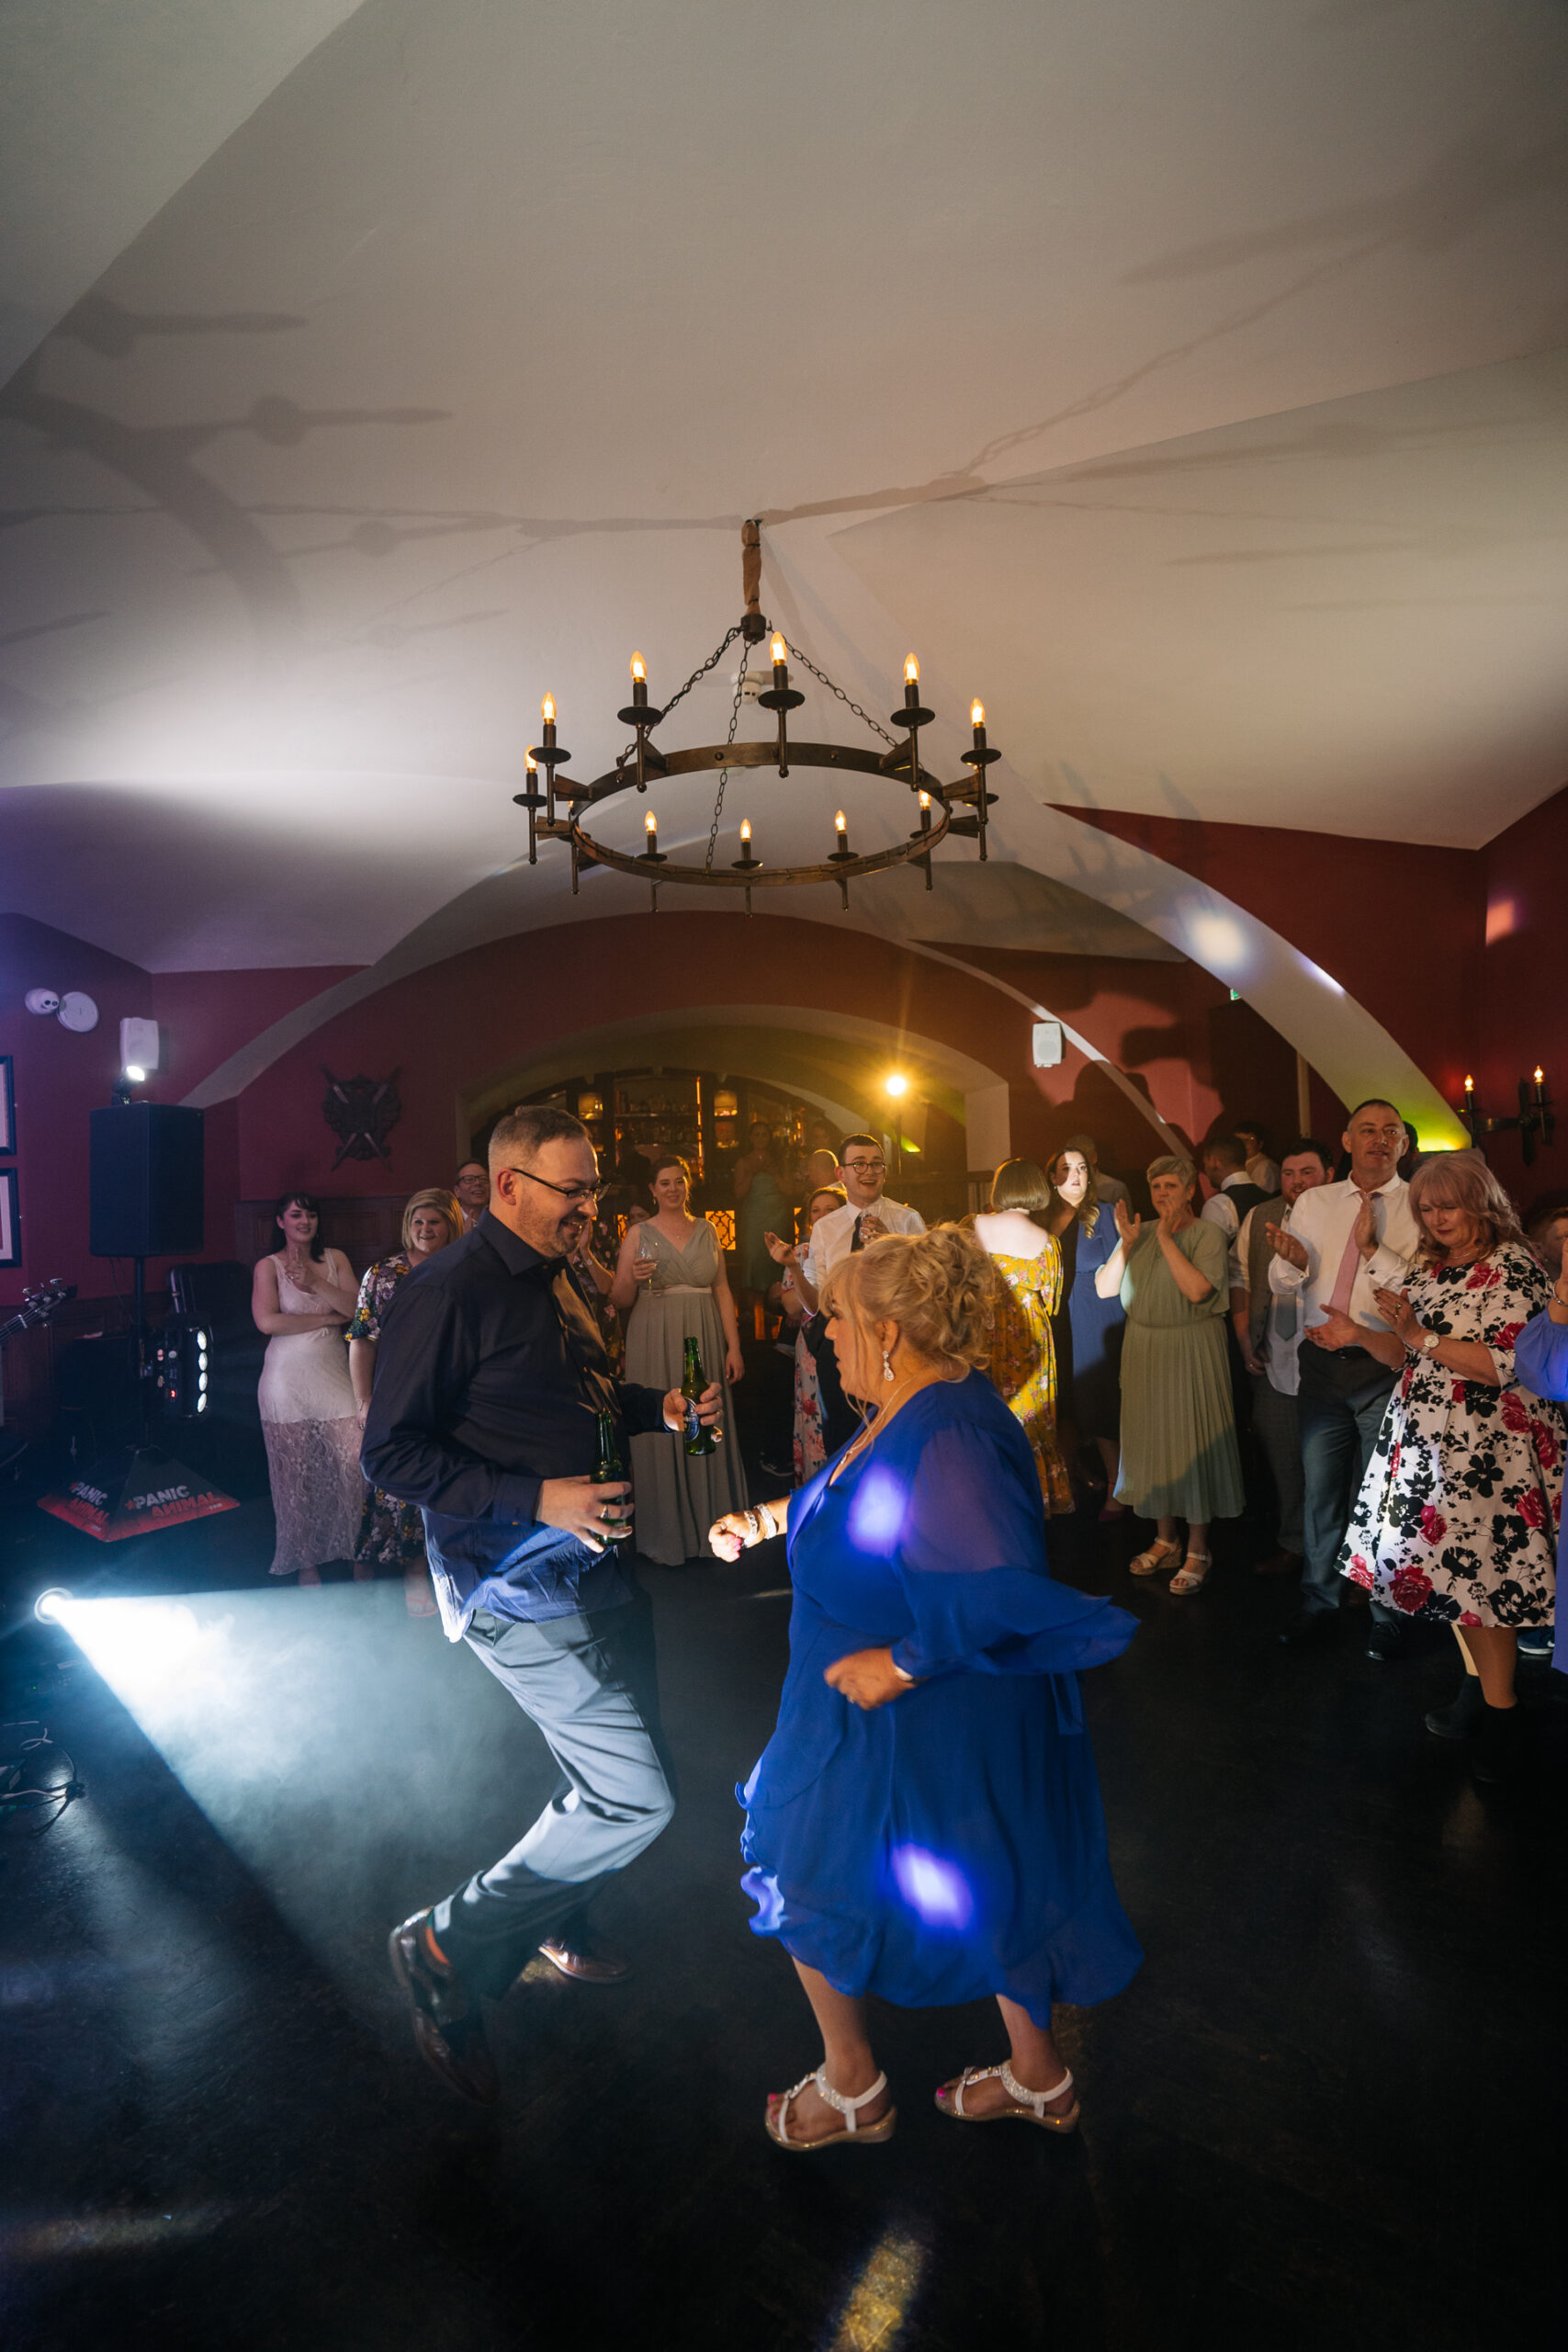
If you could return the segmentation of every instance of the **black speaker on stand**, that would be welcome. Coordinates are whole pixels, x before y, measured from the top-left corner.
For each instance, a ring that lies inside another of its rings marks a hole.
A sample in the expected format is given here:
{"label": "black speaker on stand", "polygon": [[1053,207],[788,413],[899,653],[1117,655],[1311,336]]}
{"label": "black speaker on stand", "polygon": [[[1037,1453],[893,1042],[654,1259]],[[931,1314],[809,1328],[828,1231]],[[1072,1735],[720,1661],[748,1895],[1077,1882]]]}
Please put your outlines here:
{"label": "black speaker on stand", "polygon": [[148,1257],[186,1255],[203,1247],[203,1117],[200,1111],[178,1105],[118,1102],[90,1114],[90,1251],[96,1256],[131,1259],[134,1272],[133,1369],[136,1386],[136,1442],[103,1457],[62,1496],[44,1498],[39,1507],[106,1542],[239,1507],[234,1499],[150,1442],[148,1384],[155,1375],[145,1314],[145,1263]]}

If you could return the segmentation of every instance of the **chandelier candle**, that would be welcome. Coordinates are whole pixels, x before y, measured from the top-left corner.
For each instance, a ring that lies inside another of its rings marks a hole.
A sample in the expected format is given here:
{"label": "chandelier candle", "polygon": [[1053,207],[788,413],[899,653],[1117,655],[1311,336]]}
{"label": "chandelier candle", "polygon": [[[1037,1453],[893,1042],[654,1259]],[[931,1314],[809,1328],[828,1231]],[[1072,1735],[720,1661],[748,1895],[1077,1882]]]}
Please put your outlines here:
{"label": "chandelier candle", "polygon": [[681,1392],[685,1400],[685,1451],[688,1457],[698,1458],[712,1454],[716,1450],[717,1440],[716,1433],[701,1421],[697,1409],[698,1403],[708,1385],[703,1365],[699,1340],[689,1336],[683,1341],[683,1374]]}
{"label": "chandelier candle", "polygon": [[777,720],[775,755],[778,773],[782,778],[788,775],[786,718],[788,712],[804,702],[804,695],[789,687],[786,655],[788,648],[781,634],[773,633],[770,647],[773,670],[773,686],[758,695],[759,706],[775,712]]}

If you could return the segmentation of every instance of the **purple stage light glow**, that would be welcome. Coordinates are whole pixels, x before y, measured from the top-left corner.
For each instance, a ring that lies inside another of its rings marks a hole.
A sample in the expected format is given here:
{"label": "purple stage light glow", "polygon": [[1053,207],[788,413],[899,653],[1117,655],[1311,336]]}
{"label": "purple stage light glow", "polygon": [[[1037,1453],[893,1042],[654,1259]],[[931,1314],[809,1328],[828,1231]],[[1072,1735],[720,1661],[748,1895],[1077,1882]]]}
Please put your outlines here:
{"label": "purple stage light glow", "polygon": [[891,1858],[894,1877],[902,1898],[927,1926],[961,1932],[970,1924],[975,1907],[973,1893],[963,1874],[952,1864],[918,1847],[907,1844],[895,1849]]}
{"label": "purple stage light glow", "polygon": [[908,1492],[902,1480],[890,1470],[874,1464],[866,1470],[852,1503],[848,1516],[848,1530],[851,1541],[859,1550],[874,1555],[889,1555],[897,1545],[908,1506]]}

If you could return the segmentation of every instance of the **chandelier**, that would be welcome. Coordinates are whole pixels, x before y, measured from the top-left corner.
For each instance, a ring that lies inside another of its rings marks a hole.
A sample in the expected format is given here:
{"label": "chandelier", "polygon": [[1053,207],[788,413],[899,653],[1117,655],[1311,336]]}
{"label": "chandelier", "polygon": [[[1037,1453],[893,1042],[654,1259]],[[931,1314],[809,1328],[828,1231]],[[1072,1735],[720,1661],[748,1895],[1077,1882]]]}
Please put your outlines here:
{"label": "chandelier", "polygon": [[[539,839],[562,842],[570,850],[573,895],[583,869],[600,866],[649,880],[652,910],[657,911],[660,886],[742,890],[749,914],[753,888],[837,883],[846,910],[852,879],[902,865],[919,864],[931,889],[931,851],[951,836],[976,840],[979,860],[986,862],[987,817],[997,797],[987,786],[986,770],[1001,755],[987,744],[984,707],[978,700],[971,706],[972,745],[962,756],[970,774],[956,783],[943,783],[923,765],[919,734],[936,717],[920,700],[919,662],[912,653],[905,662],[904,701],[885,729],[779,632],[760,611],[761,538],[757,521],[741,527],[744,615],[661,709],[650,703],[645,662],[637,652],[631,657],[632,699],[616,716],[634,734],[611,770],[590,784],[577,783],[562,772],[571,754],[558,742],[558,709],[552,695],[542,698],[543,741],[526,752],[527,788],[513,797],[528,814],[528,863],[536,864]],[[829,770],[845,778],[866,776],[902,784],[918,805],[918,823],[904,841],[864,854],[851,847],[847,812],[835,813],[833,846],[820,864],[770,865],[759,853],[750,817],[739,823],[739,856],[716,864],[726,788],[732,771],[771,768],[784,780],[793,768]],[[599,805],[628,790],[643,796],[660,780],[717,771],[719,781],[704,862],[674,859],[659,849],[657,813],[650,806],[644,817],[645,844],[638,853],[617,850],[589,829]],[[651,734],[739,639],[742,650],[727,742],[671,751],[656,748]],[[888,748],[791,741],[787,719],[806,697],[790,684],[791,659],[833,695]],[[773,684],[755,699],[776,718],[773,741],[735,741],[751,654],[769,636]]]}

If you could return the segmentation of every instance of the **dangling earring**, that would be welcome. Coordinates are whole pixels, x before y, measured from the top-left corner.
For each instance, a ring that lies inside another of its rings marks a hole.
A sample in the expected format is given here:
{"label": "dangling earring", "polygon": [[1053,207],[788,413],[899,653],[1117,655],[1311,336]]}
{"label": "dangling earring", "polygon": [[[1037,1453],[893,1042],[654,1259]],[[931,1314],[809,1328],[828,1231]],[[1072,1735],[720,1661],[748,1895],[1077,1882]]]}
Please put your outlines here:
{"label": "dangling earring", "polygon": [[886,1383],[891,1383],[896,1379],[887,1349],[884,1348],[882,1351],[883,1378]]}

